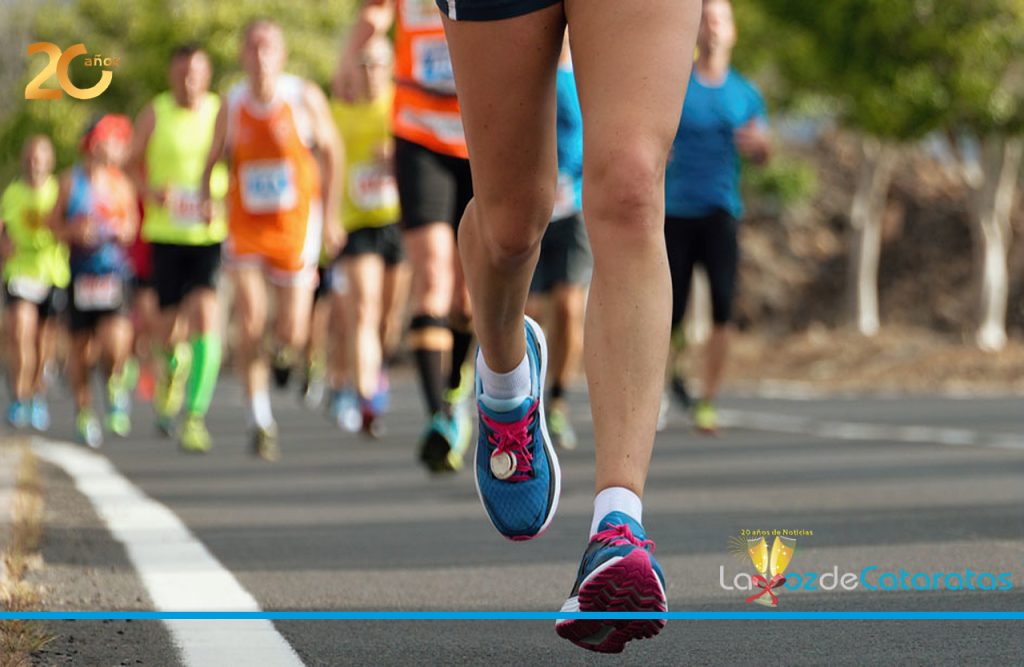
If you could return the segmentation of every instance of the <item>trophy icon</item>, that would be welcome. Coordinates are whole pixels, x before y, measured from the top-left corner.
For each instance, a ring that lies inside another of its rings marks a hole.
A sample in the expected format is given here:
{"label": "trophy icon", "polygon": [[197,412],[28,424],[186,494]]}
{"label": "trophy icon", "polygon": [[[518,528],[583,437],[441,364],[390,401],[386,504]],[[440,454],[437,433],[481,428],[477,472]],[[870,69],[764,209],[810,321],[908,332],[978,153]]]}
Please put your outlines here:
{"label": "trophy icon", "polygon": [[770,607],[777,608],[778,600],[774,590],[783,586],[786,581],[784,573],[794,554],[796,543],[796,538],[776,536],[769,556],[766,540],[762,537],[756,540],[748,540],[748,551],[755,568],[760,573],[753,577],[753,583],[762,590],[747,598],[745,602],[751,602]]}

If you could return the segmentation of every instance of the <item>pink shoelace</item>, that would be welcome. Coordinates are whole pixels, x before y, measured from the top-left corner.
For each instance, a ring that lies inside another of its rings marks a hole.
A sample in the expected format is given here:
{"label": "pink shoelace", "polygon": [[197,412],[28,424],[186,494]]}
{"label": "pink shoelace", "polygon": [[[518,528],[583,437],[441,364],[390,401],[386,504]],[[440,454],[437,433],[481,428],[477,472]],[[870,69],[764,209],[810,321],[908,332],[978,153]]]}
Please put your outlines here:
{"label": "pink shoelace", "polygon": [[608,542],[611,546],[619,546],[627,543],[647,550],[652,554],[655,549],[655,543],[651,540],[646,539],[642,541],[635,537],[630,527],[624,523],[617,525],[613,525],[595,534],[592,540],[600,540]]}
{"label": "pink shoelace", "polygon": [[531,437],[529,428],[535,417],[540,402],[535,401],[523,418],[514,422],[507,423],[495,421],[485,414],[480,415],[489,431],[488,440],[495,449],[491,456],[506,453],[512,454],[515,458],[516,466],[514,474],[504,481],[511,482],[519,482],[529,480],[532,475],[532,463],[533,455],[530,449]]}

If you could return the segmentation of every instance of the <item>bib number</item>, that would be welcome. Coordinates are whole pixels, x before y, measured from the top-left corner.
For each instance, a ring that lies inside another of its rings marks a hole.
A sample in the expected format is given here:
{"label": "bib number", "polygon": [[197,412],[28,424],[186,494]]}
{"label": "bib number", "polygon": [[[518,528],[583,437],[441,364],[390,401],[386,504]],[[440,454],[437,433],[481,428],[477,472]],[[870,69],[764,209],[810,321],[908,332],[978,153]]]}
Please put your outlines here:
{"label": "bib number", "polygon": [[412,41],[412,53],[414,61],[413,72],[413,77],[416,83],[427,89],[446,94],[455,94],[456,90],[452,65],[447,44],[443,38],[422,36]]}
{"label": "bib number", "polygon": [[558,177],[555,200],[552,216],[552,220],[558,220],[569,217],[577,213],[579,209],[577,203],[576,193],[574,181],[570,176],[560,173]]}
{"label": "bib number", "polygon": [[240,176],[242,188],[242,203],[247,212],[257,214],[274,213],[294,209],[298,200],[295,179],[294,165],[288,160],[269,160],[243,163],[240,167]]}
{"label": "bib number", "polygon": [[359,209],[365,211],[369,211],[398,206],[398,192],[395,177],[386,166],[379,163],[371,163],[360,165],[352,165],[350,175],[350,196],[354,205]]}
{"label": "bib number", "polygon": [[168,193],[167,200],[167,208],[170,214],[171,221],[175,226],[190,227],[203,222],[201,211],[199,195],[198,191],[181,188],[171,188]]}
{"label": "bib number", "polygon": [[11,295],[26,301],[37,305],[45,301],[51,290],[50,286],[40,281],[25,277],[12,277],[8,284],[8,290]]}
{"label": "bib number", "polygon": [[123,301],[123,281],[116,274],[106,275],[85,275],[77,277],[73,284],[73,295],[75,307],[80,311],[103,311],[114,310],[120,307]]}

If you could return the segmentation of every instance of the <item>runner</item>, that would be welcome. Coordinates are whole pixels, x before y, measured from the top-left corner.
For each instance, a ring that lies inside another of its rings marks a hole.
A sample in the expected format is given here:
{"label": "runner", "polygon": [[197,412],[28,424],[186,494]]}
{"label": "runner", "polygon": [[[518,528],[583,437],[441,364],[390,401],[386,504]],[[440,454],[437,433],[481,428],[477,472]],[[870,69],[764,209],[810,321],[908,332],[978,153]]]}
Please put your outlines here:
{"label": "runner", "polygon": [[531,306],[535,312],[543,312],[548,307],[545,330],[550,344],[548,379],[547,427],[553,443],[558,447],[570,450],[576,448],[577,438],[569,417],[567,393],[582,359],[584,315],[586,288],[592,269],[592,260],[582,213],[583,142],[582,121],[567,36],[557,74],[557,112],[558,180],[552,221],[544,235],[537,265],[530,288],[531,300],[542,302]]}
{"label": "runner", "polygon": [[219,333],[216,282],[226,225],[221,203],[227,189],[227,173],[222,164],[214,168],[210,192],[219,205],[209,225],[203,219],[198,205],[200,181],[214,131],[214,123],[221,105],[218,96],[209,92],[211,65],[207,53],[198,45],[188,44],[177,47],[171,54],[169,72],[170,90],[155,97],[141,112],[136,122],[134,157],[137,177],[145,196],[145,214],[142,235],[151,244],[156,292],[159,300],[159,370],[154,406],[159,431],[173,435],[179,413],[184,403],[185,417],[178,435],[181,449],[195,453],[208,451],[212,443],[205,422],[220,368],[222,345]]}
{"label": "runner", "polygon": [[332,112],[347,149],[348,179],[342,214],[348,240],[342,254],[342,264],[347,276],[348,311],[351,315],[351,327],[344,336],[354,366],[353,370],[363,432],[373,437],[382,435],[379,418],[386,408],[387,389],[384,342],[389,335],[388,324],[395,316],[384,307],[396,308],[398,300],[395,291],[398,286],[397,274],[401,270],[402,252],[398,194],[393,171],[393,146],[389,121],[394,93],[390,80],[393,56],[390,42],[384,36],[376,36],[365,43],[359,57],[363,73],[362,94],[356,103],[333,102]]}
{"label": "runner", "polygon": [[335,225],[322,225],[323,216],[333,220],[337,214],[342,151],[324,94],[315,84],[282,72],[287,55],[282,27],[267,18],[250,22],[244,31],[241,60],[248,78],[233,88],[217,116],[214,136],[201,182],[201,205],[206,219],[212,219],[210,175],[224,154],[229,158],[231,183],[228,195],[228,234],[225,258],[234,285],[235,313],[239,325],[238,364],[250,410],[253,451],[269,462],[278,459],[277,428],[271,411],[266,363],[261,350],[267,317],[266,277],[275,286],[276,319],[274,328],[276,380],[280,381],[307,343],[317,263],[321,250],[321,234],[328,254],[337,253],[344,232]]}
{"label": "runner", "polygon": [[86,131],[81,143],[82,160],[61,176],[58,198],[49,221],[58,238],[70,246],[71,291],[69,301],[71,344],[70,373],[76,408],[76,432],[80,442],[96,448],[102,444],[102,429],[93,412],[89,383],[91,371],[98,357],[104,370],[107,392],[106,430],[124,438],[130,433],[130,387],[125,369],[132,347],[131,323],[125,314],[127,307],[127,248],[133,241],[139,223],[135,188],[122,170],[130,150],[132,127],[128,117],[110,114],[103,116]]}
{"label": "runner", "polygon": [[359,97],[363,80],[359,57],[368,39],[385,35],[395,23],[396,81],[392,127],[395,138],[395,163],[404,241],[412,269],[412,316],[408,341],[414,355],[429,421],[419,444],[420,461],[432,472],[441,473],[460,469],[473,432],[467,401],[472,374],[462,372],[472,341],[469,304],[455,246],[455,231],[473,191],[466,148],[442,22],[431,0],[366,0],[342,52],[334,86],[340,97],[353,104]]}
{"label": "runner", "polygon": [[[717,416],[714,403],[723,376],[731,332],[732,306],[738,264],[737,222],[742,214],[739,183],[741,157],[761,165],[769,159],[770,149],[764,101],[756,89],[730,66],[732,50],[737,39],[730,0],[705,0],[698,39],[699,57],[696,61],[666,176],[666,219],[665,233],[673,286],[672,328],[678,327],[685,313],[694,265],[703,265],[710,282],[713,326],[706,348],[701,399],[694,405],[694,424],[701,432],[714,433],[717,429]],[[678,364],[682,346],[675,346],[679,352],[672,361],[672,392],[681,400],[686,393]]]}
{"label": "runner", "polygon": [[300,389],[300,401],[307,408],[313,410],[322,405],[326,391],[329,366],[334,338],[331,334],[331,319],[333,308],[335,288],[334,281],[335,274],[333,258],[322,252],[319,262],[317,286],[314,293],[310,324],[310,334],[304,353],[304,376]]}
{"label": "runner", "polygon": [[[567,23],[584,126],[584,215],[595,262],[585,329],[585,359],[595,434],[597,492],[589,543],[564,611],[663,611],[666,607],[664,579],[642,527],[642,496],[650,460],[669,339],[670,283],[663,234],[665,164],[679,118],[693,53],[700,9],[699,0],[649,0],[643,3],[608,0],[438,0],[445,22],[473,172],[475,195],[462,220],[459,247],[473,304],[475,329],[482,348],[477,360],[480,430],[476,460],[477,487],[489,518],[502,535],[515,540],[533,539],[546,529],[555,513],[560,490],[559,467],[544,424],[543,383],[548,364],[543,333],[532,320],[524,320],[524,306],[544,231],[550,219],[557,180],[556,120],[556,68]],[[627,641],[659,633],[664,620],[560,619],[557,633],[590,650],[620,652]]]}
{"label": "runner", "polygon": [[66,300],[65,290],[69,281],[68,252],[66,246],[58,242],[46,222],[57,200],[59,183],[52,174],[55,164],[54,148],[48,137],[37,135],[27,139],[22,151],[22,177],[8,185],[0,199],[0,222],[4,235],[4,282],[10,340],[9,364],[12,400],[7,413],[7,422],[15,428],[31,427],[42,432],[49,428],[50,418],[46,394],[45,367],[54,355],[57,318]]}

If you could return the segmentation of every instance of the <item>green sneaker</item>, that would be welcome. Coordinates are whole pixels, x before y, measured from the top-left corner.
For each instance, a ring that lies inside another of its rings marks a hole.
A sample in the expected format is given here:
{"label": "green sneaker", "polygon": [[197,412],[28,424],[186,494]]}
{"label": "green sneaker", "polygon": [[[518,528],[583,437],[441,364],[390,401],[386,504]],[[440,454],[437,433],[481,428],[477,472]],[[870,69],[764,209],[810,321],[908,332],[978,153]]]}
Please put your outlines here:
{"label": "green sneaker", "polygon": [[76,436],[79,443],[95,449],[102,445],[103,437],[102,430],[98,421],[92,410],[87,409],[79,411],[76,417]]}
{"label": "green sneaker", "polygon": [[577,437],[568,415],[566,407],[560,402],[552,402],[551,409],[546,412],[547,426],[550,438],[555,446],[565,450],[574,450],[578,443]]}
{"label": "green sneaker", "polygon": [[272,462],[278,461],[280,457],[276,424],[269,428],[265,428],[254,427],[252,434],[252,449],[255,456],[265,461]]}
{"label": "green sneaker", "polygon": [[191,359],[191,351],[188,345],[179,343],[164,364],[161,364],[160,373],[155,392],[153,405],[157,415],[157,425],[160,430],[169,435],[172,431],[174,421],[181,409],[184,402]]}
{"label": "green sneaker", "polygon": [[115,406],[107,414],[105,418],[105,424],[106,430],[119,437],[124,438],[131,434],[131,420],[129,414],[124,410]]}
{"label": "green sneaker", "polygon": [[712,403],[703,400],[698,402],[694,411],[694,423],[696,428],[703,433],[713,434],[718,431],[718,422],[716,409]]}
{"label": "green sneaker", "polygon": [[181,433],[179,443],[182,450],[192,453],[207,453],[211,448],[211,438],[206,426],[203,416],[198,414],[190,414],[185,419],[182,425]]}

